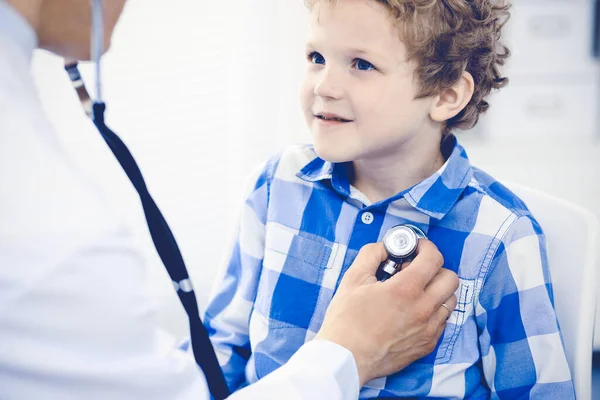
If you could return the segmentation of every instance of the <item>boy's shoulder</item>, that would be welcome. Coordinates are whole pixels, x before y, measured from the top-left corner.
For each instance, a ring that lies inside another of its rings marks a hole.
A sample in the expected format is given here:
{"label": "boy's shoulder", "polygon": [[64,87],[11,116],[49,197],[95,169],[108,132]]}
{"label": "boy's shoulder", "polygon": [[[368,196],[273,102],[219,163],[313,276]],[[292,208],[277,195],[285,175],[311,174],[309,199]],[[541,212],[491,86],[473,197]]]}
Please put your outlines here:
{"label": "boy's shoulder", "polygon": [[488,196],[493,200],[497,202],[503,207],[519,216],[529,215],[530,213],[526,205],[520,198],[501,182],[484,171],[477,167],[472,166],[473,176],[469,185],[470,186],[480,191],[483,195]]}
{"label": "boy's shoulder", "polygon": [[521,219],[527,219],[537,225],[531,212],[521,198],[510,190],[508,187],[481,169],[473,166],[471,166],[473,173],[471,180],[468,185],[468,192],[475,193],[481,197],[479,201],[479,214],[484,213],[495,218],[501,219],[505,217],[515,221]]}

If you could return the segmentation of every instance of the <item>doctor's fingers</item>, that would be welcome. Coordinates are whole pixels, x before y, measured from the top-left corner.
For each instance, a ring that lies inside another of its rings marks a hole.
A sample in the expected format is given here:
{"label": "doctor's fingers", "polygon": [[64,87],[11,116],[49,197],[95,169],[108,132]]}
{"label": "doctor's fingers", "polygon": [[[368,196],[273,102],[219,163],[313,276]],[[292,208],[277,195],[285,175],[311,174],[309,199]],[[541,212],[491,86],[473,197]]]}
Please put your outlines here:
{"label": "doctor's fingers", "polygon": [[453,293],[451,296],[435,308],[423,307],[431,311],[430,317],[426,322],[423,332],[424,337],[430,341],[431,349],[427,354],[431,352],[434,349],[445,329],[449,318],[453,310],[457,307],[457,298]]}
{"label": "doctor's fingers", "polygon": [[424,289],[440,271],[444,263],[443,256],[432,242],[426,239],[419,239],[416,257],[409,263],[403,263],[401,271],[397,273],[384,283],[397,284],[396,282],[408,282],[416,288]]}
{"label": "doctor's fingers", "polygon": [[432,339],[437,344],[441,336],[444,332],[446,328],[448,319],[450,318],[451,312],[455,309],[457,302],[456,296],[453,295],[443,303],[444,305],[439,306],[435,313],[430,320],[426,332],[432,335]]}
{"label": "doctor's fingers", "polygon": [[437,309],[432,319],[434,324],[438,324],[442,330],[445,328],[446,324],[452,313],[456,309],[457,303],[457,297],[453,294],[440,305]]}
{"label": "doctor's fingers", "polygon": [[447,300],[453,296],[459,287],[459,279],[455,272],[442,268],[427,285],[424,290],[425,297],[433,308],[436,309],[444,303],[447,305]]}
{"label": "doctor's fingers", "polygon": [[342,279],[342,284],[348,284],[359,285],[365,283],[365,281],[376,281],[375,275],[379,266],[388,256],[382,242],[378,242],[365,245],[360,250],[354,261]]}

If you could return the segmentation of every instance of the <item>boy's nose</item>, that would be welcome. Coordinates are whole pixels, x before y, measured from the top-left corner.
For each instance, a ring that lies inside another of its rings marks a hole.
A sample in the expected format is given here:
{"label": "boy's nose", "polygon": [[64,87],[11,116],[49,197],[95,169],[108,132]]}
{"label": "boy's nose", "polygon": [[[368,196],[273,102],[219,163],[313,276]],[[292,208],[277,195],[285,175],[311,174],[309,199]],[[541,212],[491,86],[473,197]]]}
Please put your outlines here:
{"label": "boy's nose", "polygon": [[338,99],[342,96],[343,92],[343,87],[340,81],[339,73],[334,72],[330,69],[324,69],[321,73],[316,82],[314,88],[314,94],[318,96],[323,98]]}

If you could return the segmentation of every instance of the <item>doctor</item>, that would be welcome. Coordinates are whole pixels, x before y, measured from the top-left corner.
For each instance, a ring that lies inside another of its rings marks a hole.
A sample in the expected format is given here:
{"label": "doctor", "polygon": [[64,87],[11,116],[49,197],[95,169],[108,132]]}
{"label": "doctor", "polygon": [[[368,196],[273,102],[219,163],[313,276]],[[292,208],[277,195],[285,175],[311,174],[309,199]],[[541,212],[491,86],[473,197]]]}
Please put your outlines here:
{"label": "doctor", "polygon": [[[144,292],[143,278],[144,266],[129,232],[104,203],[101,195],[71,159],[45,116],[29,71],[34,48],[44,48],[67,59],[90,60],[91,0],[0,0],[0,398],[5,399],[96,399],[109,400],[132,399],[209,399],[210,377],[205,367],[199,368],[193,358],[175,348],[169,337],[157,330],[149,294]],[[410,266],[385,283],[376,282],[375,271],[386,255],[381,243],[364,247],[345,277],[316,338],[304,345],[284,367],[230,397],[236,399],[357,399],[359,388],[367,381],[403,369],[408,364],[432,351],[456,302],[457,276],[442,268],[442,256],[429,241],[420,242],[419,255]],[[126,0],[104,0],[104,42],[107,46]],[[180,295],[194,292],[181,280]],[[200,357],[213,353],[209,341]],[[198,348],[192,334],[195,353]]]}

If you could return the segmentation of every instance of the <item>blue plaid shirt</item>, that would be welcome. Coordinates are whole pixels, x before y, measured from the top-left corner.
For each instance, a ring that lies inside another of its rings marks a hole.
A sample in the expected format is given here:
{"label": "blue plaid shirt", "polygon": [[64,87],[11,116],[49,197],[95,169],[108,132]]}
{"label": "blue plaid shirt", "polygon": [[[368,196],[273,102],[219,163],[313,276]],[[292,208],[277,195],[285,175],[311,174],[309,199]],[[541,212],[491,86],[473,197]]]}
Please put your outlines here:
{"label": "blue plaid shirt", "polygon": [[230,259],[223,269],[206,312],[205,319],[229,385],[233,390],[258,380],[284,364],[303,343],[312,339],[320,327],[326,310],[344,274],[363,245],[381,240],[388,229],[397,224],[410,223],[419,226],[443,253],[446,267],[459,275],[458,303],[434,352],[415,362],[399,373],[369,382],[361,391],[361,398],[400,397],[523,399],[533,398],[566,400],[574,398],[574,390],[555,313],[544,238],[539,225],[519,198],[488,175],[471,165],[464,150],[452,135],[441,148],[448,160],[437,173],[409,189],[374,205],[351,184],[352,164],[333,164],[318,158],[310,145],[293,146],[269,162],[257,178],[243,208],[236,240]]}

